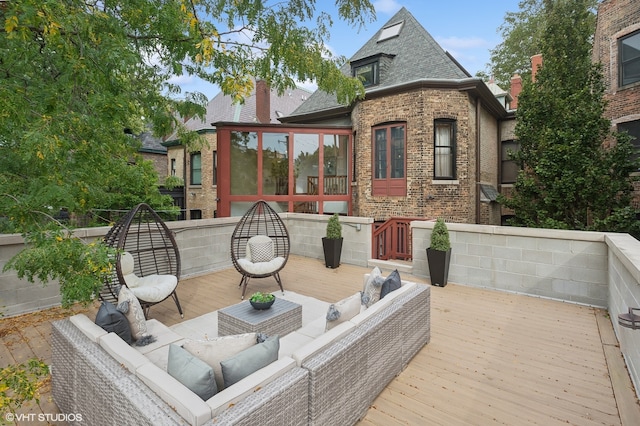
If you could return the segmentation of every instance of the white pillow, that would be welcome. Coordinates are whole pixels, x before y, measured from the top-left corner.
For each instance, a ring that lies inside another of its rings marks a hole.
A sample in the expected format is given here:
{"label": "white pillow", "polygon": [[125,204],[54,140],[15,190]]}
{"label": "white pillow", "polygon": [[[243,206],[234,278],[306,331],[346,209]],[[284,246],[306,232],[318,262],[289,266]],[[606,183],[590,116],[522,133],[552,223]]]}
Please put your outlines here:
{"label": "white pillow", "polygon": [[247,333],[244,334],[225,336],[214,338],[207,340],[193,340],[189,339],[184,342],[183,348],[193,355],[210,365],[213,369],[218,391],[224,389],[224,383],[221,365],[221,362],[230,358],[242,351],[249,348],[257,343],[257,333]]}
{"label": "white pillow", "polygon": [[249,239],[247,245],[247,252],[248,256],[253,263],[266,262],[271,261],[274,257],[274,247],[273,240],[269,237],[265,235],[258,235]]}
{"label": "white pillow", "polygon": [[364,286],[362,297],[362,304],[368,308],[380,299],[381,290],[384,279],[379,268],[378,267],[374,267],[369,276]]}
{"label": "white pillow", "polygon": [[144,312],[139,301],[132,291],[125,286],[122,286],[118,295],[118,306],[121,307],[124,302],[128,302],[128,309],[125,314],[130,326],[132,336],[136,341],[148,336],[148,332]]}
{"label": "white pillow", "polygon": [[327,314],[325,331],[327,331],[341,323],[345,322],[351,319],[360,312],[361,304],[361,296],[359,291],[353,295],[346,298],[334,304],[330,305]]}

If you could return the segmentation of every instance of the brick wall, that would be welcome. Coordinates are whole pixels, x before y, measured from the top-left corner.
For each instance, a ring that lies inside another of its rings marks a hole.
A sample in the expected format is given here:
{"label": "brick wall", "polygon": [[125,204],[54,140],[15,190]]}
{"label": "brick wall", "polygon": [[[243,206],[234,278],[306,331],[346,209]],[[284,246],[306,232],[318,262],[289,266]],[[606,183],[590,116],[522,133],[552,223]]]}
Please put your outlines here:
{"label": "brick wall", "polygon": [[213,187],[213,151],[217,150],[217,135],[214,133],[206,133],[204,136],[208,144],[202,147],[201,152],[201,185],[192,185],[190,181],[191,160],[191,156],[187,153],[186,192],[185,207],[187,211],[187,218],[191,218],[189,214],[191,210],[200,210],[203,219],[214,217],[214,213],[217,208],[217,187]]}
{"label": "brick wall", "polygon": [[[430,218],[441,217],[450,222],[475,223],[475,140],[476,134],[474,105],[467,94],[452,90],[440,90],[424,88],[384,97],[362,101],[353,110],[355,158],[357,174],[356,184],[353,189],[353,215],[371,217],[377,220],[384,220],[394,216],[405,216]],[[371,127],[389,122],[406,122],[407,197],[372,196],[372,142]],[[434,119],[445,118],[457,120],[456,159],[457,179],[453,181],[433,181],[434,159]]]}

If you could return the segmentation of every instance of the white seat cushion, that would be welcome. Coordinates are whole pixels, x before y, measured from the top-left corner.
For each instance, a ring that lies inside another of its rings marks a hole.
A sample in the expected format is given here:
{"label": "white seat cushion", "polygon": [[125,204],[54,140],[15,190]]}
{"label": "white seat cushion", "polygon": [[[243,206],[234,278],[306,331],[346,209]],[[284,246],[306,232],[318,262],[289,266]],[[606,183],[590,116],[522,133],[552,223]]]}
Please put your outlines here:
{"label": "white seat cushion", "polygon": [[127,285],[136,297],[142,301],[155,303],[163,300],[171,294],[177,288],[177,277],[173,275],[154,275],[156,274],[143,277],[137,277],[137,286],[132,287],[130,286],[128,277],[125,277]]}
{"label": "white seat cushion", "polygon": [[285,260],[283,257],[277,257],[268,262],[262,262],[254,263],[250,260],[246,258],[238,259],[238,263],[243,270],[251,274],[256,275],[260,275],[273,273],[281,268]]}

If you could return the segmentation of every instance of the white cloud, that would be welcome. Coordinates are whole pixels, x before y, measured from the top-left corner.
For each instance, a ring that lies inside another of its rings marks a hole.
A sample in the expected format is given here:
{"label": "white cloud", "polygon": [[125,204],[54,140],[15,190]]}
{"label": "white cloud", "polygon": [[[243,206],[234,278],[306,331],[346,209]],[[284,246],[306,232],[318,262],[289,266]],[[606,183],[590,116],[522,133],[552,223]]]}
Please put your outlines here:
{"label": "white cloud", "polygon": [[395,12],[400,9],[401,5],[395,0],[378,0],[373,2],[373,5],[376,11],[376,12],[387,13],[391,13]]}

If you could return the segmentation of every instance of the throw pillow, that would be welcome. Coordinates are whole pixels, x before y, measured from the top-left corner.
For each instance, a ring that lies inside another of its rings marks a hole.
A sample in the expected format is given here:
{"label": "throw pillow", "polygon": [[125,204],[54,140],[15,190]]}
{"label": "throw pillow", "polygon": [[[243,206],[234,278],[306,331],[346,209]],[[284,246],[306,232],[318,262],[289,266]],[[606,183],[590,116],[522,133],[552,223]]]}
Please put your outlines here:
{"label": "throw pillow", "polygon": [[218,390],[223,390],[225,386],[222,372],[221,361],[228,359],[242,351],[256,345],[257,341],[257,337],[256,333],[248,333],[244,334],[218,337],[210,340],[186,340],[183,345],[183,348],[193,355],[204,361],[213,368],[216,379]]}
{"label": "throw pillow", "polygon": [[128,344],[131,344],[133,340],[132,337],[129,322],[123,313],[118,310],[112,303],[106,302],[102,302],[95,319],[95,323],[108,332],[114,332]]}
{"label": "throw pillow", "polygon": [[271,261],[274,257],[274,253],[273,240],[269,237],[265,235],[259,235],[253,237],[249,239],[248,244],[250,254],[250,258],[253,263],[266,262]]}
{"label": "throw pillow", "polygon": [[376,266],[371,272],[365,284],[364,289],[362,295],[362,304],[368,308],[380,299],[381,287],[384,280],[381,273],[380,269]]}
{"label": "throw pillow", "polygon": [[326,326],[325,330],[327,331],[341,323],[348,321],[360,312],[361,302],[360,292],[357,293],[338,302],[329,306],[327,313],[326,320]]}
{"label": "throw pillow", "polygon": [[278,335],[271,336],[263,343],[257,344],[239,353],[231,358],[221,362],[223,376],[225,388],[234,384],[258,370],[277,360],[280,345]]}
{"label": "throw pillow", "polygon": [[176,344],[171,344],[169,348],[167,370],[168,374],[176,379],[201,398],[206,401],[217,393],[216,383],[213,369],[203,361],[194,356]]}
{"label": "throw pillow", "polygon": [[393,291],[401,288],[401,279],[398,270],[396,269],[386,278],[382,285],[381,290],[380,299],[384,298],[388,294]]}
{"label": "throw pillow", "polygon": [[121,309],[129,322],[133,339],[136,340],[136,346],[144,346],[155,341],[154,337],[148,334],[144,312],[137,298],[126,286],[122,286],[118,295],[118,305]]}

